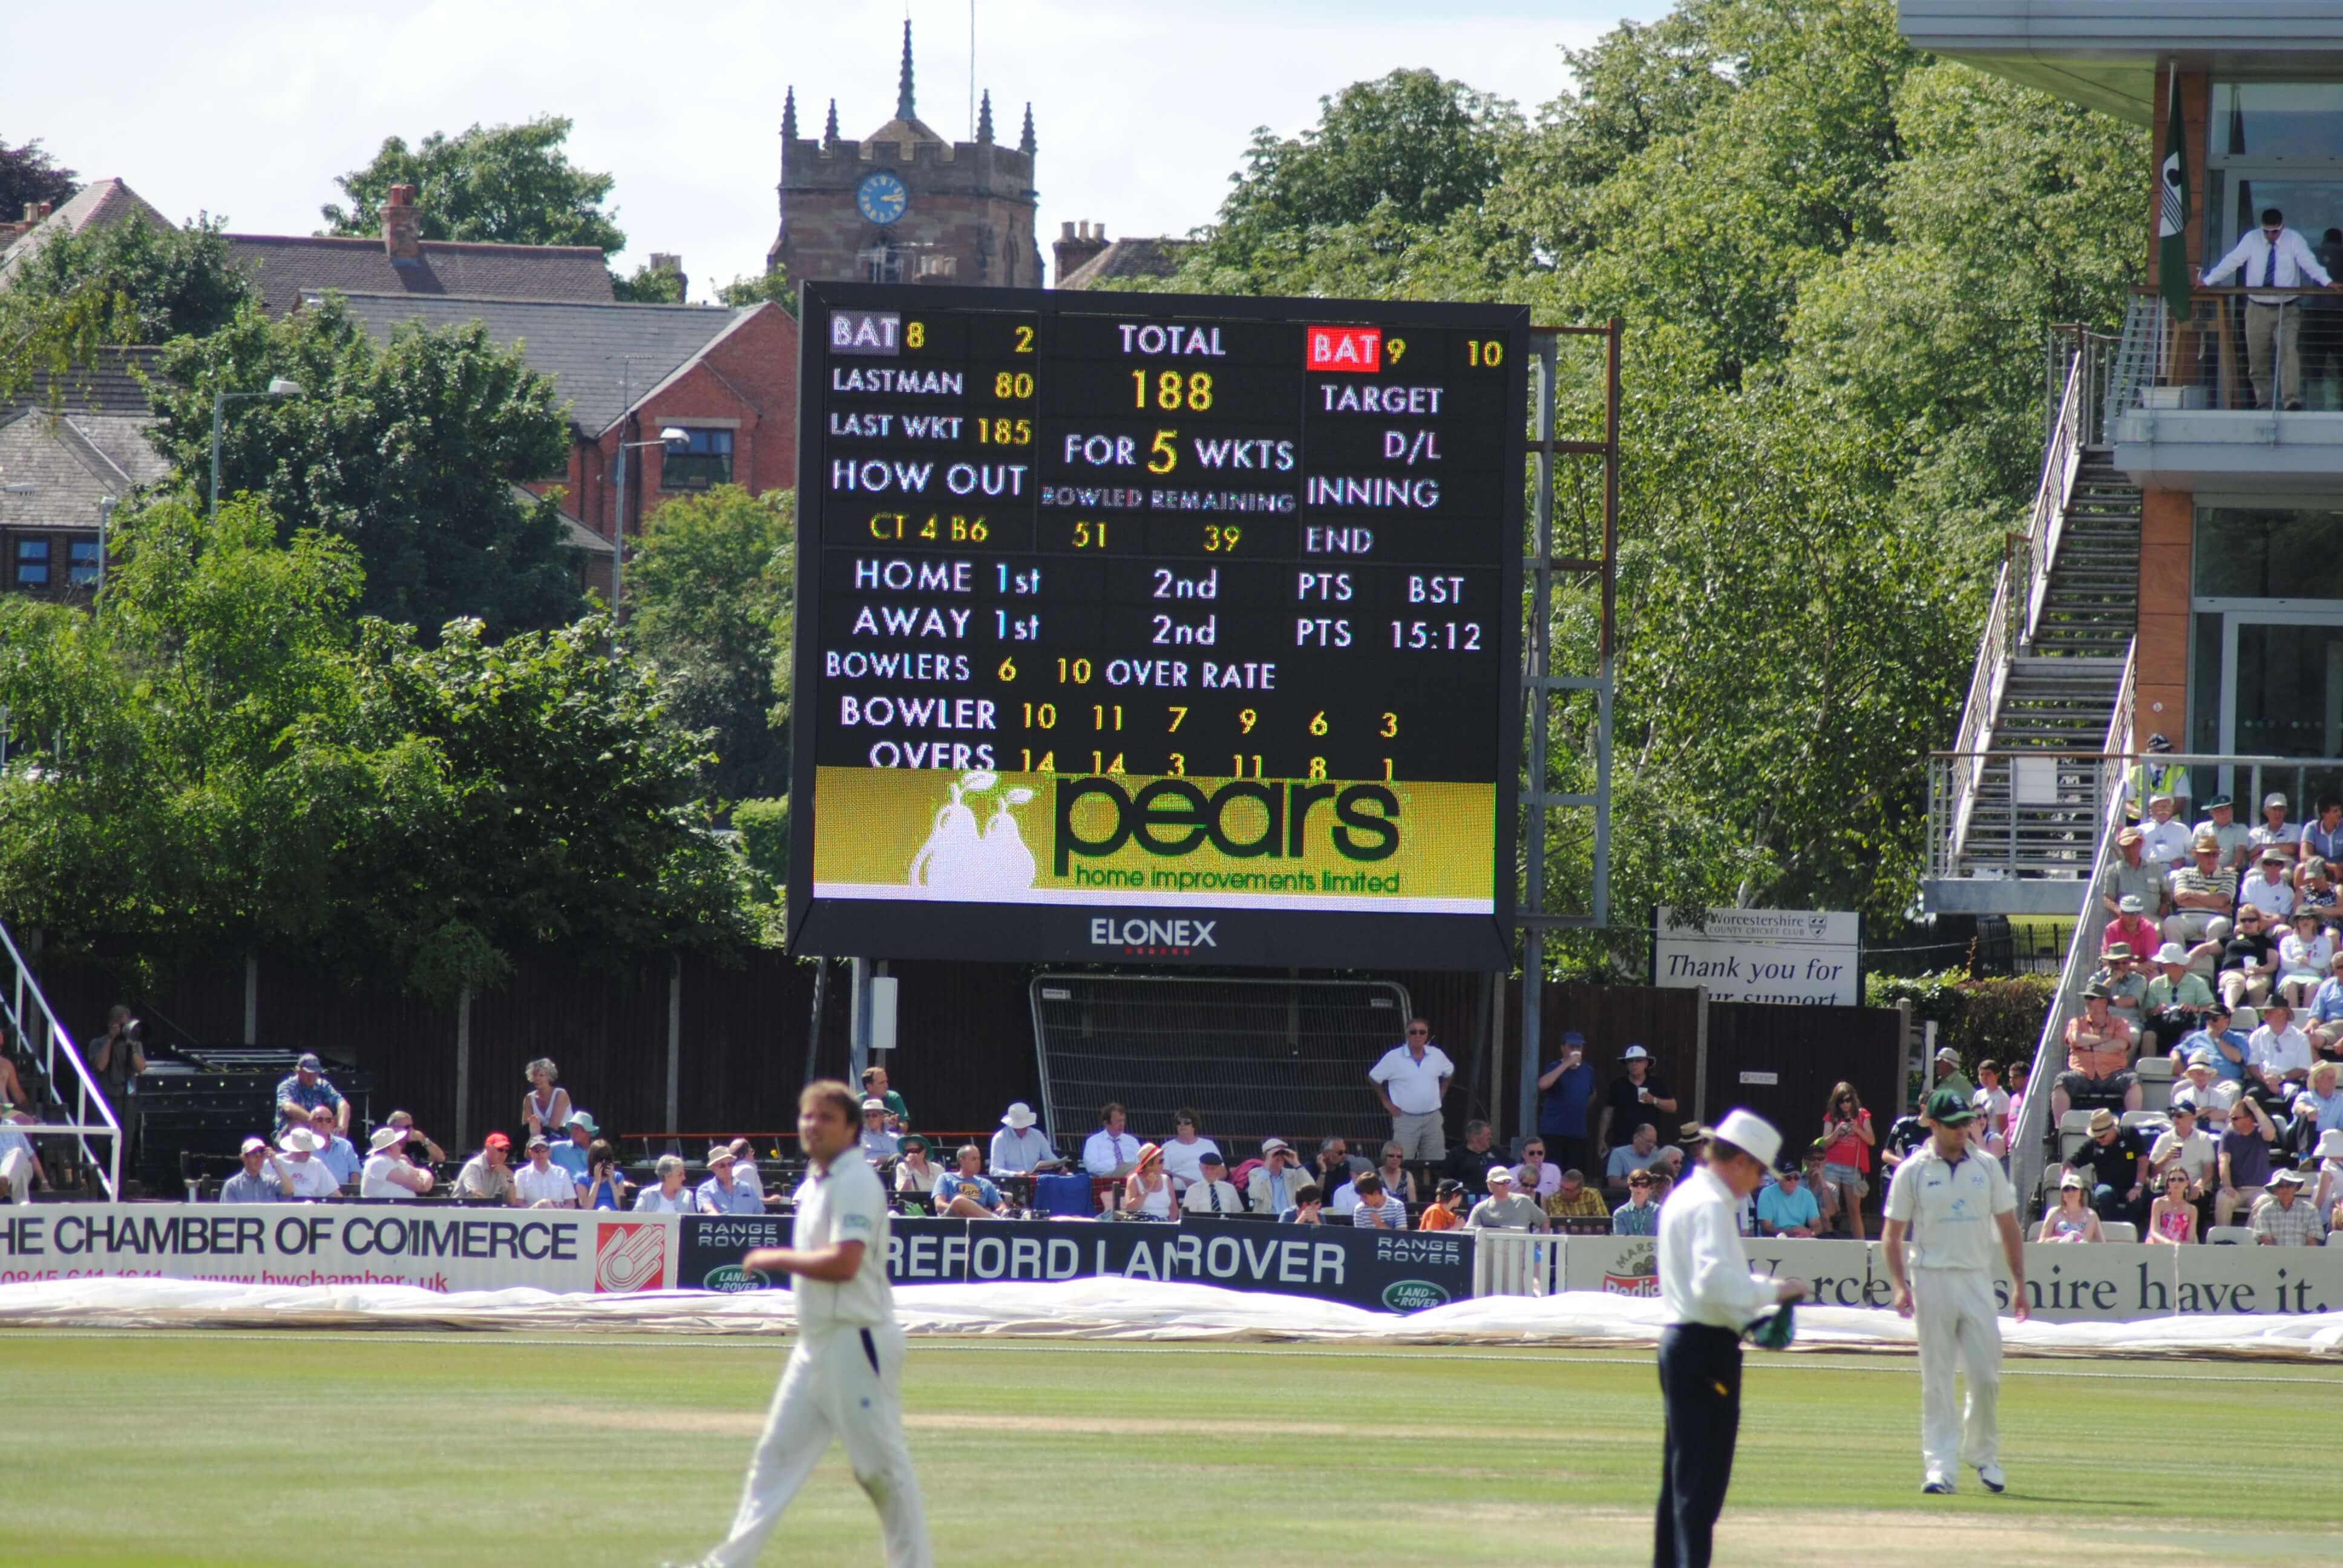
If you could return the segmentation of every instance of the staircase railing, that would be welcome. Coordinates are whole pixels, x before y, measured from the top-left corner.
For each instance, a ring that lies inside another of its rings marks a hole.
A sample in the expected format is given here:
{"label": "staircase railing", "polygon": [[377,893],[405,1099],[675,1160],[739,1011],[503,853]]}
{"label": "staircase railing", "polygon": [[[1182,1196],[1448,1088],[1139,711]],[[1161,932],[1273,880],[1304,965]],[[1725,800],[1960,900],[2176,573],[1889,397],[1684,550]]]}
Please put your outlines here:
{"label": "staircase railing", "polygon": [[2080,414],[2089,354],[2078,353],[2069,359],[2066,387],[2045,457],[2026,535],[2027,595],[2021,643],[2032,641],[2037,630],[2061,538],[2082,450]]}
{"label": "staircase railing", "polygon": [[[71,1121],[15,1125],[15,1131],[29,1137],[66,1136],[73,1138],[82,1168],[97,1171],[108,1199],[120,1199],[123,1135],[119,1121],[85,1062],[71,1033],[58,1020],[32,970],[5,926],[0,924],[0,955],[12,969],[12,978],[0,997],[14,1038],[34,1047],[39,1058],[50,1098],[70,1110]],[[106,1148],[102,1159],[91,1147],[93,1137]]]}

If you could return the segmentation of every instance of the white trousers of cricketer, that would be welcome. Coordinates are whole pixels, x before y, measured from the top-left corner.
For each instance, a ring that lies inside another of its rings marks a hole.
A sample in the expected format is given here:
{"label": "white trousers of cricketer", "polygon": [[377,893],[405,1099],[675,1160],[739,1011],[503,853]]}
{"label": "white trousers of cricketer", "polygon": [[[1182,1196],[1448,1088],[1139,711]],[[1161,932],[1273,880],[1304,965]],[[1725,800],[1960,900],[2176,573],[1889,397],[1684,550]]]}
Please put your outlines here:
{"label": "white trousers of cricketer", "polygon": [[[1922,1451],[1927,1477],[1953,1481],[1958,1462],[1975,1466],[1997,1463],[1997,1400],[2002,1349],[1992,1276],[1986,1270],[1917,1268],[1910,1270],[1922,1386]],[[1955,1401],[1956,1362],[1967,1383],[1965,1412]]]}
{"label": "white trousers of cricketer", "polygon": [[891,1324],[871,1329],[840,1328],[801,1338],[787,1363],[749,1471],[740,1503],[728,1538],[706,1560],[727,1568],[744,1568],[754,1563],[767,1538],[834,1438],[842,1442],[858,1483],[880,1513],[888,1568],[931,1568],[932,1559],[920,1493],[902,1427],[900,1392],[905,1336]]}
{"label": "white trousers of cricketer", "polygon": [[11,1203],[18,1205],[31,1205],[35,1170],[32,1160],[22,1149],[12,1149],[4,1155],[0,1155],[0,1180],[4,1180],[9,1184]]}

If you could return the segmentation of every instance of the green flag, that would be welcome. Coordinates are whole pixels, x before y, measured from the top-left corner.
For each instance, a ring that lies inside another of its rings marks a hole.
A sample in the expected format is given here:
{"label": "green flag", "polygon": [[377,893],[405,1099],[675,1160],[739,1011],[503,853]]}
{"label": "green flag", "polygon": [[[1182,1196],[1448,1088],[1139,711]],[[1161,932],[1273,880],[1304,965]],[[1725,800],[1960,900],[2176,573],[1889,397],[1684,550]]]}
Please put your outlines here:
{"label": "green flag", "polygon": [[2187,165],[2185,155],[2186,134],[2176,73],[2169,90],[2170,104],[2164,156],[2159,174],[2161,190],[2158,229],[2159,291],[2177,321],[2188,321],[2191,312],[2191,279],[2187,250],[2186,231],[2190,213]]}

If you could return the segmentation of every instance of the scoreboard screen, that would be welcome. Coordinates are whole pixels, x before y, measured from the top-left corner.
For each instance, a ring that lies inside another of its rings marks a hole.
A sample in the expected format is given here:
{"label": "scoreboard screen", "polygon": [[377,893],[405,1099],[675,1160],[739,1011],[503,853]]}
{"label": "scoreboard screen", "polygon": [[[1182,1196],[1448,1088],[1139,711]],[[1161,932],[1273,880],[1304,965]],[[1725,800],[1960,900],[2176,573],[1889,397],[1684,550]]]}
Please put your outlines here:
{"label": "scoreboard screen", "polygon": [[1272,966],[1505,967],[1513,898],[1528,317],[1523,307],[808,283],[803,294],[789,923],[795,950],[832,955]]}

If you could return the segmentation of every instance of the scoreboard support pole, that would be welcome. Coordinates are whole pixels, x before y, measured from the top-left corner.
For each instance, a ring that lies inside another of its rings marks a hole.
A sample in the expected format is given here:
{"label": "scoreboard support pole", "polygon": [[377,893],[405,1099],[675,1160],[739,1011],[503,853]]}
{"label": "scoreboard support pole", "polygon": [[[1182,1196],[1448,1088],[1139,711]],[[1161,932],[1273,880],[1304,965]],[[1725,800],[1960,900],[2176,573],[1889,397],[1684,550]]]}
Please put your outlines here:
{"label": "scoreboard support pole", "polygon": [[[1518,1074],[1518,1127],[1524,1137],[1535,1131],[1543,1047],[1543,986],[1547,931],[1557,930],[1604,930],[1608,924],[1613,703],[1615,652],[1615,588],[1621,396],[1621,324],[1615,317],[1602,327],[1534,327],[1531,341],[1535,437],[1527,449],[1534,477],[1532,553],[1523,561],[1527,596],[1522,693],[1526,717],[1520,806],[1523,813],[1523,887],[1516,920],[1523,932],[1521,1027]],[[1577,553],[1556,554],[1554,493],[1557,457],[1599,459],[1603,470],[1600,542],[1590,555],[1583,526],[1576,532]],[[1560,437],[1564,342],[1571,338],[1600,338],[1603,361],[1602,427],[1599,438]],[[1551,755],[1556,694],[1593,694],[1593,789],[1554,791]],[[1546,857],[1553,814],[1558,810],[1586,811],[1592,816],[1587,903],[1580,909],[1556,908],[1547,875]],[[1595,588],[1599,598],[1599,628],[1593,669],[1583,673],[1556,672],[1554,632],[1557,578]]]}

